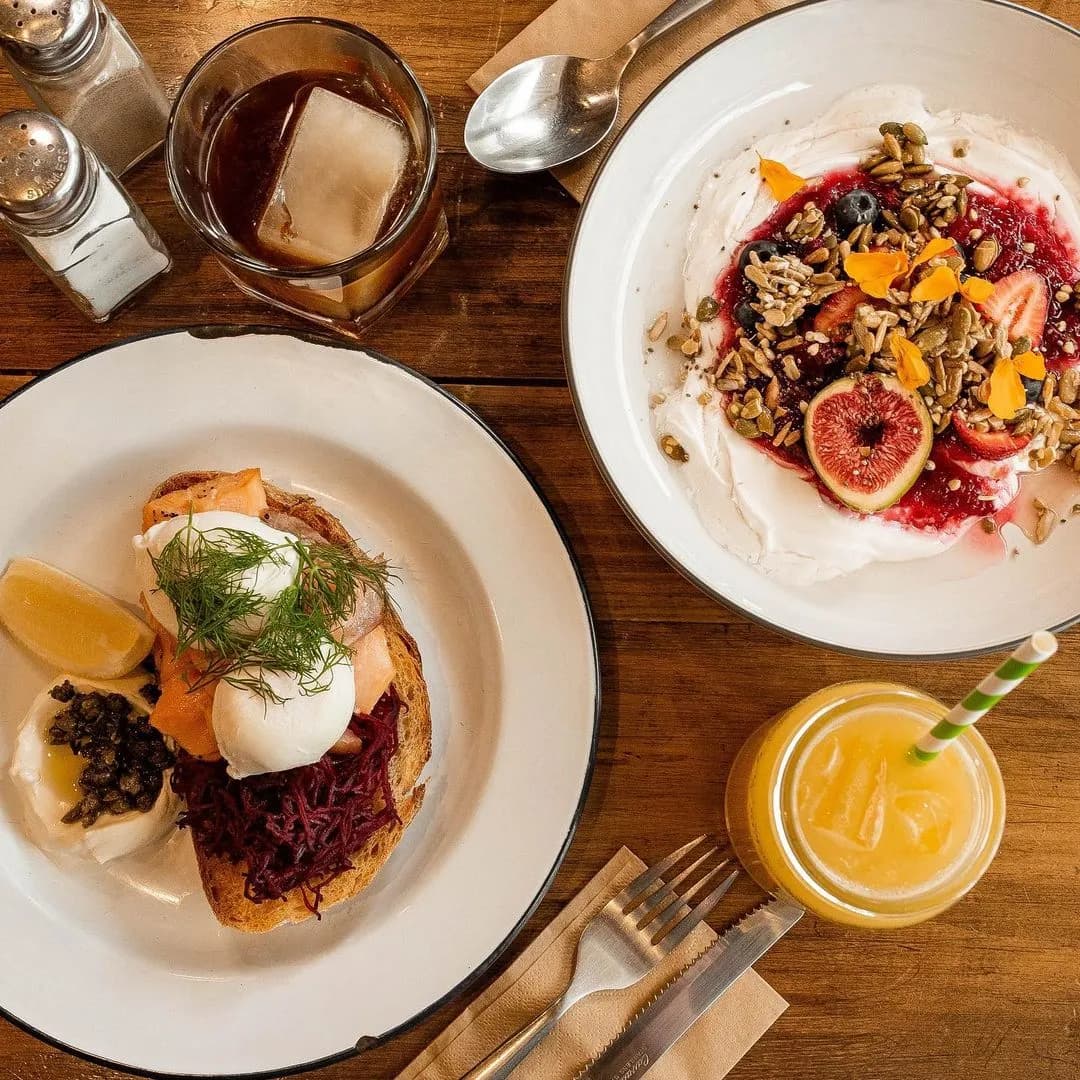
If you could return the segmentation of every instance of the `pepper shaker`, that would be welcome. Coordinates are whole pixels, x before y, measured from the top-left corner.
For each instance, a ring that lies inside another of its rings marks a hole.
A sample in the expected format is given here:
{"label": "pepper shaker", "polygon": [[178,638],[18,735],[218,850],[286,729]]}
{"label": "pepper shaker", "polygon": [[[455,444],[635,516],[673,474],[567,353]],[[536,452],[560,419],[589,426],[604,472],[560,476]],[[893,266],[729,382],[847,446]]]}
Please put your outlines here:
{"label": "pepper shaker", "polygon": [[0,0],[0,47],[5,64],[40,109],[54,114],[118,176],[160,146],[164,138],[170,105],[160,84],[119,22],[100,0]]}
{"label": "pepper shaker", "polygon": [[0,224],[4,225],[29,256],[76,305],[94,321],[103,322],[136,293],[171,267],[171,258],[157,234],[121,186],[91,151],[54,117],[41,112],[22,110],[0,115]]}

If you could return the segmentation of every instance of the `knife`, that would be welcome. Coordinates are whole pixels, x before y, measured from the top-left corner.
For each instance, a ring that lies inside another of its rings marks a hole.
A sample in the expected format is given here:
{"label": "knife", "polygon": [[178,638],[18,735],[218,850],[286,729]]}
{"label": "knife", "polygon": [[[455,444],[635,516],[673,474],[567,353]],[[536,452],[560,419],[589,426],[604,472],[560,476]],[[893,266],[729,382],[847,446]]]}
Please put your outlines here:
{"label": "knife", "polygon": [[688,967],[670,982],[630,1023],[608,1048],[579,1074],[578,1080],[635,1080],[646,1073],[727,990],[738,978],[775,944],[806,913],[798,904],[773,898],[734,924]]}

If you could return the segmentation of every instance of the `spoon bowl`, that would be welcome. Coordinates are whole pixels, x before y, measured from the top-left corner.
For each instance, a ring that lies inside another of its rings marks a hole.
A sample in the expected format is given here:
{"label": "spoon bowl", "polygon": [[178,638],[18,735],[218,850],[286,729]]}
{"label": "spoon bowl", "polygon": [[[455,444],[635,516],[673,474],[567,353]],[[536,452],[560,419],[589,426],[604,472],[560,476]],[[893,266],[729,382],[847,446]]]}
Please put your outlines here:
{"label": "spoon bowl", "polygon": [[482,92],[470,111],[465,128],[465,146],[472,157],[488,169],[503,173],[529,173],[551,168],[577,159],[598,145],[614,127],[619,108],[620,82],[624,71],[639,49],[711,4],[716,0],[676,0],[627,44],[606,58],[588,59],[567,55],[550,55],[528,60],[505,71]]}
{"label": "spoon bowl", "polygon": [[604,139],[615,124],[619,106],[619,77],[626,61],[619,55],[598,60],[562,55],[543,56],[515,66],[496,79],[477,100],[469,114],[465,129],[465,145],[471,156],[489,169],[506,173],[529,173],[553,167],[581,156]]}

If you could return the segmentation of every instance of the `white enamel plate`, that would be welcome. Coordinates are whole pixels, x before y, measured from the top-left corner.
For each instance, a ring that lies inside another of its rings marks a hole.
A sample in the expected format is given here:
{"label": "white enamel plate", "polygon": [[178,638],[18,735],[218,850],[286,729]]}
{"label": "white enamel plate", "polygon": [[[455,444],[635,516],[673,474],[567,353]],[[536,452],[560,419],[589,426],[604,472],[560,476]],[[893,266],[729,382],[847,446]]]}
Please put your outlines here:
{"label": "white enamel plate", "polygon": [[[564,312],[565,353],[579,414],[601,469],[631,518],[662,553],[698,586],[751,618],[812,642],[854,652],[888,656],[937,657],[1003,648],[1040,628],[1069,626],[1080,614],[1080,525],[1058,528],[1047,543],[973,573],[951,553],[932,560],[867,568],[846,578],[805,588],[783,587],[725,550],[702,525],[675,466],[658,452],[649,414],[649,378],[643,359],[644,332],[660,310],[682,310],[682,266],[692,205],[711,168],[786,125],[808,125],[849,90],[877,83],[913,84],[925,93],[930,110],[950,108],[997,116],[1048,141],[1080,166],[1079,90],[1080,34],[1039,14],[999,0],[814,0],[750,24],[686,64],[641,108],[608,155],[583,206],[567,279]],[[1063,506],[1080,501],[1080,488]]]}
{"label": "white enamel plate", "polygon": [[432,699],[434,741],[425,806],[373,886],[355,901],[297,926],[254,937],[222,929],[210,914],[182,844],[153,897],[90,866],[59,867],[27,840],[7,768],[15,727],[36,692],[55,674],[0,635],[0,763],[0,923],[3,927],[0,1008],[15,1021],[75,1052],[132,1070],[194,1076],[283,1072],[327,1061],[411,1023],[484,968],[522,925],[551,881],[576,824],[592,764],[598,701],[596,655],[590,615],[578,573],[556,523],[517,462],[473,414],[436,387],[393,363],[356,350],[268,332],[221,338],[180,332],[137,340],[87,356],[27,388],[0,409],[0,565],[22,553],[48,560],[129,602],[137,597],[130,544],[145,496],[160,479],[184,469],[260,467],[274,484],[313,495],[341,519],[367,550],[386,553],[403,579],[396,591],[405,624],[419,642]]}

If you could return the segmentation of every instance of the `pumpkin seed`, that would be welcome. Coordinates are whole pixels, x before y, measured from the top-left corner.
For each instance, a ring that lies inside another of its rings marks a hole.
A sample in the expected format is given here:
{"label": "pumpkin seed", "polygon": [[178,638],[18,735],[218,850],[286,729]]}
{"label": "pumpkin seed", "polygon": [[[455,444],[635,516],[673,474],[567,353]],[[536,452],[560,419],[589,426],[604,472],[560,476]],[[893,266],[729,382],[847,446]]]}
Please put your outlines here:
{"label": "pumpkin seed", "polygon": [[933,352],[943,347],[948,337],[946,329],[940,326],[930,326],[920,331],[915,338],[915,344],[924,352]]}
{"label": "pumpkin seed", "polygon": [[696,313],[696,317],[699,323],[709,322],[714,320],[717,316],[720,310],[720,306],[717,300],[711,296],[706,296],[701,299],[697,307]]}
{"label": "pumpkin seed", "polygon": [[687,452],[675,437],[670,435],[664,435],[659,439],[661,448],[665,455],[671,459],[679,463],[685,463],[689,460],[689,456]]}
{"label": "pumpkin seed", "polygon": [[902,134],[908,141],[916,145],[923,146],[928,145],[928,139],[922,128],[918,125],[912,122],[908,122],[902,125]]}
{"label": "pumpkin seed", "polygon": [[757,439],[761,434],[756,424],[748,420],[743,419],[735,420],[734,429],[737,434],[749,439]]}
{"label": "pumpkin seed", "polygon": [[903,172],[903,166],[899,161],[887,160],[870,169],[870,175],[875,178],[887,183],[899,179]]}

